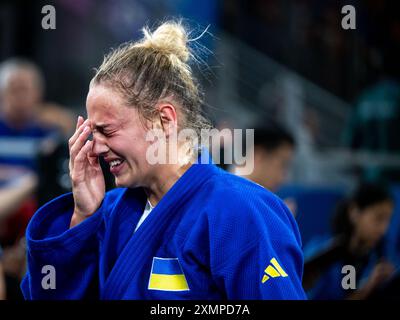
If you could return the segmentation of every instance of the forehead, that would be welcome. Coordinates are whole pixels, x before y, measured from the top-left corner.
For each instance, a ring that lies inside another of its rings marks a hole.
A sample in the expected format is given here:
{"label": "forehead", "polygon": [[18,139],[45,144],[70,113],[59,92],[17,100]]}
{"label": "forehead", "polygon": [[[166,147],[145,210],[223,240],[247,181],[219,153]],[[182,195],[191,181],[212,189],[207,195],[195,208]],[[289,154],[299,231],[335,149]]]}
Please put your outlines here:
{"label": "forehead", "polygon": [[125,119],[131,118],[135,108],[130,108],[126,107],[122,98],[120,94],[113,89],[98,85],[95,85],[90,88],[87,98],[86,104],[87,108],[88,117],[95,125],[106,123],[112,123],[119,122]]}
{"label": "forehead", "polygon": [[367,212],[374,214],[372,215],[377,215],[382,216],[389,217],[392,215],[394,204],[389,200],[379,203],[375,204],[367,208],[368,209]]}
{"label": "forehead", "polygon": [[11,71],[10,73],[6,79],[6,84],[9,86],[14,86],[24,84],[22,85],[31,84],[35,85],[37,81],[37,77],[33,70],[32,70],[25,68],[21,68]]}

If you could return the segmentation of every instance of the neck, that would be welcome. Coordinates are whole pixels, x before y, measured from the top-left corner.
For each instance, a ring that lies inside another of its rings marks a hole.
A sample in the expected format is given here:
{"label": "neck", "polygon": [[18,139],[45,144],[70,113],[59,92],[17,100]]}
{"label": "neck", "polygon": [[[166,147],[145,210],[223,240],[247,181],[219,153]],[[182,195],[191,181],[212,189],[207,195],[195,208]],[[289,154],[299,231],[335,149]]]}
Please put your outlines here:
{"label": "neck", "polygon": [[[145,191],[150,202],[153,207],[156,206],[161,199],[172,187],[176,182],[191,166],[193,162],[193,157],[186,158],[186,160],[182,160],[175,164],[167,164],[159,165],[155,171],[151,181],[147,187],[145,187]],[[185,159],[185,157],[181,157],[180,159]]]}
{"label": "neck", "polygon": [[2,113],[2,116],[4,120],[5,120],[9,127],[11,127],[15,129],[19,129],[24,127],[25,126],[27,122],[26,123],[25,119],[21,119],[17,117],[14,117],[7,113]]}
{"label": "neck", "polygon": [[156,176],[153,180],[149,187],[145,188],[145,191],[152,207],[156,206],[161,199],[172,187],[181,176],[189,169],[192,164],[190,163],[183,166],[178,167],[171,165],[162,165],[162,173]]}
{"label": "neck", "polygon": [[368,252],[369,251],[369,247],[358,237],[355,235],[350,239],[349,246],[349,251],[353,253],[362,255]]}

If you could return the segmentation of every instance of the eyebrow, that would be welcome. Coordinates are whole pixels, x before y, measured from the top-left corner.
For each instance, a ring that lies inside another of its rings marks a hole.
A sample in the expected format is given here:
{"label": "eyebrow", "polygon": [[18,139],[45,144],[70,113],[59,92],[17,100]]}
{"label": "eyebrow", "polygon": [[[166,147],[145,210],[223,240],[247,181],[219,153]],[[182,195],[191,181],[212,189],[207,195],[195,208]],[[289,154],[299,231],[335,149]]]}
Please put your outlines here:
{"label": "eyebrow", "polygon": [[92,126],[96,129],[105,129],[111,126],[110,124],[105,124],[101,123],[99,124],[95,124]]}

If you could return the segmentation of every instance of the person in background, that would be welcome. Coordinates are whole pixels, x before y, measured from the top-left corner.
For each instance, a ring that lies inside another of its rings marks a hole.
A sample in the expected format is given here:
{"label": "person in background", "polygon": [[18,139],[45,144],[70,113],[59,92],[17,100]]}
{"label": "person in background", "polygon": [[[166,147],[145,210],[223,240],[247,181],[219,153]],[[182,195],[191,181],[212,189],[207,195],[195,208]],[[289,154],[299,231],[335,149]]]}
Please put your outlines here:
{"label": "person in background", "polygon": [[[25,175],[30,176],[38,174],[37,165],[37,157],[42,145],[49,141],[56,139],[58,132],[56,128],[40,123],[38,115],[44,91],[44,79],[38,67],[28,60],[13,58],[3,62],[0,66],[0,178],[2,190],[14,183],[19,177]],[[23,199],[16,197],[18,203],[8,205],[15,207],[14,213],[10,214],[7,220],[2,220],[0,228],[0,240],[3,245],[12,245],[18,237],[22,236],[28,221],[36,208],[34,199],[30,197]],[[30,181],[20,179],[28,185],[20,185],[22,190],[28,188]],[[10,171],[15,173],[10,178]]]}
{"label": "person in background", "polygon": [[[273,192],[276,192],[286,180],[290,165],[294,155],[295,145],[295,141],[292,135],[285,129],[281,126],[275,123],[271,123],[264,127],[255,128],[254,133],[254,150],[247,150],[247,153],[254,152],[254,170],[248,175],[243,174],[240,166],[233,167],[232,172],[237,175],[244,177],[260,185]],[[291,211],[295,216],[296,210],[296,204],[293,199],[289,198],[284,201]]]}
{"label": "person in background", "polygon": [[[399,155],[400,149],[400,141],[398,138],[398,130],[400,123],[400,70],[397,56],[391,49],[381,57],[383,64],[378,66],[376,79],[361,92],[356,99],[354,107],[347,122],[347,126],[343,132],[343,138],[344,146],[354,151],[361,152],[368,154],[384,156]],[[373,180],[385,180],[389,182],[398,183],[400,180],[400,173],[399,166],[394,166],[374,165],[368,162],[365,166],[353,168],[359,170],[364,179]]]}
{"label": "person in background", "polygon": [[[394,266],[385,255],[383,251],[382,242],[389,225],[394,207],[394,200],[387,189],[377,184],[366,183],[360,185],[351,197],[339,204],[333,222],[333,236],[326,239],[317,238],[311,241],[305,248],[305,270],[303,280],[303,285],[307,292],[309,298],[318,300],[323,299],[367,299],[371,294],[392,277],[394,273]],[[356,285],[355,289],[345,289],[341,286],[344,275],[341,268],[346,265],[355,267]]]}
{"label": "person in background", "polygon": [[33,63],[28,60],[16,58],[12,58],[0,63],[0,200],[2,199],[0,207],[0,243],[4,250],[2,266],[4,270],[6,282],[6,295],[8,299],[17,299],[21,297],[18,285],[25,262],[25,253],[20,240],[30,219],[37,207],[37,201],[35,194],[37,189],[39,172],[37,159],[42,150],[60,138],[59,130],[55,125],[41,121],[41,107],[43,100],[45,86],[43,76],[39,68]]}
{"label": "person in background", "polygon": [[38,67],[30,61],[16,58],[12,58],[3,62],[0,67],[0,165],[8,165],[17,166],[24,169],[34,171],[36,170],[36,156],[42,142],[48,138],[55,138],[59,133],[55,126],[40,121],[41,106],[44,92],[44,79]]}

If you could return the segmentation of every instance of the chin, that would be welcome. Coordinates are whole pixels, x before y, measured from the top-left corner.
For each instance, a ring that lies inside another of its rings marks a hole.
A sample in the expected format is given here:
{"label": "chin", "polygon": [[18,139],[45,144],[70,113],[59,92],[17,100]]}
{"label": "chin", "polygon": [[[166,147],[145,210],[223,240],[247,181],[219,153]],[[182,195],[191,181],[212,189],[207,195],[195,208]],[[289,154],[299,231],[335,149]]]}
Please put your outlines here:
{"label": "chin", "polygon": [[117,178],[116,176],[115,181],[115,183],[116,187],[127,188],[133,188],[137,187],[136,183],[132,182],[127,179]]}
{"label": "chin", "polygon": [[115,178],[115,183],[116,187],[129,187],[129,185],[120,180],[116,179]]}

